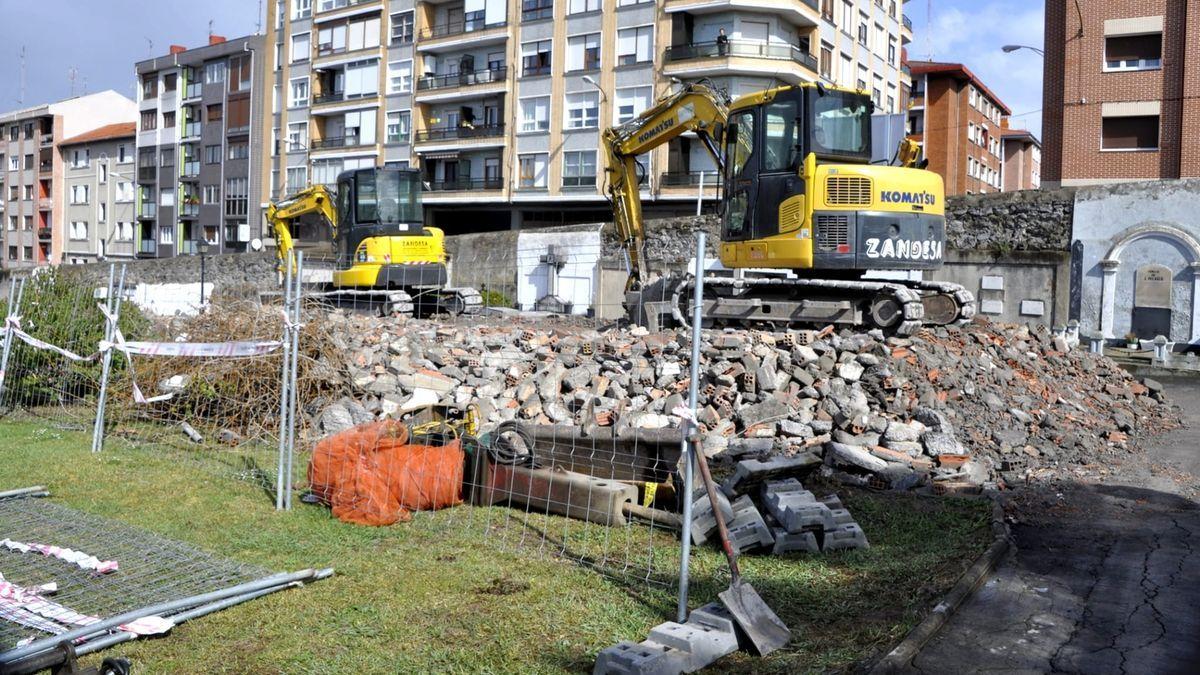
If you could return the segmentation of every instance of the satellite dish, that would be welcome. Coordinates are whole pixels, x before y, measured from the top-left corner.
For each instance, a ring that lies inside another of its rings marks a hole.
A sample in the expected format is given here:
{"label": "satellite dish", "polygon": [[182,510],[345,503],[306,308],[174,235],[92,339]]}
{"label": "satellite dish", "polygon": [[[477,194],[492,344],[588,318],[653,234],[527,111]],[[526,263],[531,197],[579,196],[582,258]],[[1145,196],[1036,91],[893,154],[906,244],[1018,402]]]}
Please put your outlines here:
{"label": "satellite dish", "polygon": [[261,239],[255,238],[250,242],[250,246],[252,250],[256,251],[260,251],[263,247],[263,243]]}

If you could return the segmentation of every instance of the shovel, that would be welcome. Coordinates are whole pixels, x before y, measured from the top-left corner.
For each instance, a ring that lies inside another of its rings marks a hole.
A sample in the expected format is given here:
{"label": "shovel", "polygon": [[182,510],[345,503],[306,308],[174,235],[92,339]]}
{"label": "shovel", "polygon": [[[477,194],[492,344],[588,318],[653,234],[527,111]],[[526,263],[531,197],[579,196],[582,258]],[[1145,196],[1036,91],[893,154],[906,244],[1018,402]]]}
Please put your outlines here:
{"label": "shovel", "polygon": [[731,583],[728,589],[718,594],[720,601],[729,610],[738,626],[745,634],[754,650],[759,656],[763,656],[787,644],[791,637],[790,631],[782,621],[767,605],[751,585],[741,579],[736,555],[731,544],[724,517],[718,505],[716,490],[700,440],[694,435],[692,440],[701,475],[711,504],[722,547],[727,558],[731,576]]}

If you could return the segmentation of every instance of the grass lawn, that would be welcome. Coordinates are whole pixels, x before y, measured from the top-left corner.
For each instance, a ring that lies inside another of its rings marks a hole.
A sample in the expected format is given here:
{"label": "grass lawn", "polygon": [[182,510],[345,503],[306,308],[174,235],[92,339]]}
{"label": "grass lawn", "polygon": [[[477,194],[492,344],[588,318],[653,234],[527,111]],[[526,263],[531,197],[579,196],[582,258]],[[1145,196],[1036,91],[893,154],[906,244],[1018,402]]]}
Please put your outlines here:
{"label": "grass lawn", "polygon": [[[140,673],[260,673],[535,672],[590,671],[597,651],[623,639],[641,641],[650,627],[674,616],[675,590],[633,578],[615,577],[554,557],[555,546],[538,546],[541,531],[583,542],[582,553],[626,551],[652,541],[663,548],[677,545],[637,525],[615,534],[557,517],[530,517],[527,546],[503,546],[504,535],[484,537],[498,522],[518,523],[511,509],[462,507],[383,529],[347,525],[331,518],[327,509],[298,503],[292,513],[277,513],[261,486],[212,469],[211,461],[190,461],[170,444],[133,446],[111,439],[103,454],[91,455],[89,434],[47,428],[46,422],[7,421],[0,424],[0,490],[44,483],[61,503],[175,538],[227,557],[279,571],[334,566],[336,576],[297,590],[289,590],[179,626],[168,637],[122,645],[104,654],[129,656]],[[979,501],[920,498],[841,490],[842,498],[872,541],[870,550],[782,557],[746,556],[742,571],[791,628],[796,638],[786,649],[761,660],[738,654],[719,661],[719,671],[820,672],[847,667],[898,641],[990,542],[987,506]],[[692,606],[710,601],[727,583],[718,551],[706,548],[693,555]]]}

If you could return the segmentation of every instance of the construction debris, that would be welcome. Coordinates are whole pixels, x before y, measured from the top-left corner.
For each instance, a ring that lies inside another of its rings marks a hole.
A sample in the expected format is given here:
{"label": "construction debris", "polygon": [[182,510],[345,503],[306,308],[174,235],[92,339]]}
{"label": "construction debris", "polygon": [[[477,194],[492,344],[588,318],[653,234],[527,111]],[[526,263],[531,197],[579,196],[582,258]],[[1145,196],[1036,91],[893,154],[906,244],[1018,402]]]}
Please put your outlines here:
{"label": "construction debris", "polygon": [[[929,488],[936,492],[976,491],[985,484],[1014,483],[1034,474],[1105,461],[1129,451],[1131,438],[1177,424],[1159,386],[1139,382],[1108,359],[1081,350],[1063,351],[1048,328],[976,322],[965,327],[926,330],[911,338],[885,337],[878,332],[724,330],[703,335],[698,417],[704,433],[704,448],[719,466],[734,467],[739,459],[792,460],[811,466],[823,461],[825,474],[853,484],[896,489]],[[400,321],[333,312],[319,329],[339,350],[352,395],[338,400],[320,399],[309,409],[321,433],[331,433],[368,415],[386,417],[413,399],[434,396],[447,405],[478,404],[486,428],[508,420],[607,431],[610,439],[678,425],[669,412],[684,399],[689,382],[687,336],[676,332],[650,334],[639,327],[598,331],[569,324],[480,323],[448,325],[416,320]]]}

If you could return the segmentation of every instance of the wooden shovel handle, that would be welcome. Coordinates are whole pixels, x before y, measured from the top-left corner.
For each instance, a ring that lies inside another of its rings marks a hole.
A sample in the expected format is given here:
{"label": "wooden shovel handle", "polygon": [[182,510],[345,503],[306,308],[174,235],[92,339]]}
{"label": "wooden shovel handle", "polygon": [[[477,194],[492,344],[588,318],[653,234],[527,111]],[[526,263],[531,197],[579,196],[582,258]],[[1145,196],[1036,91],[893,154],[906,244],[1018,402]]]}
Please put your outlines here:
{"label": "wooden shovel handle", "polygon": [[731,574],[731,585],[736,585],[740,579],[740,574],[737,561],[737,555],[733,550],[725,520],[720,508],[715,485],[713,481],[706,457],[703,451],[701,440],[697,434],[693,434],[689,439],[692,443],[697,463],[710,501],[723,549],[727,559]]}

